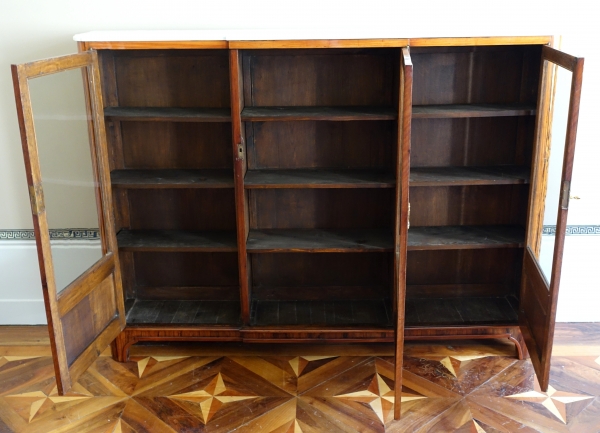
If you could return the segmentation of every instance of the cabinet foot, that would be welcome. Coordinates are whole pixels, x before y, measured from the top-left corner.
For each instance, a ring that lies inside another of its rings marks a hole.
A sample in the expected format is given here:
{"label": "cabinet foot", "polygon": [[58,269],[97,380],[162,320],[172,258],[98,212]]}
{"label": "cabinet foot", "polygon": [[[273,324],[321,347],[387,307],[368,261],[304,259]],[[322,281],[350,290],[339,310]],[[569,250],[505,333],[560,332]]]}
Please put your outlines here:
{"label": "cabinet foot", "polygon": [[129,347],[136,342],[128,338],[128,333],[123,330],[111,344],[111,350],[113,359],[119,362],[125,362],[129,361]]}
{"label": "cabinet foot", "polygon": [[515,344],[517,351],[517,355],[520,361],[521,360],[529,359],[529,353],[526,345],[520,330],[518,330],[510,334],[508,339]]}

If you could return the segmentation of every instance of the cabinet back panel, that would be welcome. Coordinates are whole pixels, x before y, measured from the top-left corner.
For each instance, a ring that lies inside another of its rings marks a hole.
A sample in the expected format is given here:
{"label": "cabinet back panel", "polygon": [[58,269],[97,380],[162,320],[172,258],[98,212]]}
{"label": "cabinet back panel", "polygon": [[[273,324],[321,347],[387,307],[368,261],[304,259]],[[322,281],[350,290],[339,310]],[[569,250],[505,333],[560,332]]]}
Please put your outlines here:
{"label": "cabinet back panel", "polygon": [[413,90],[413,105],[439,104],[500,103],[536,103],[538,87],[539,63],[541,50],[540,46],[518,46],[516,47],[472,47],[457,49],[424,48],[411,50],[411,57],[414,65]]}
{"label": "cabinet back panel", "polygon": [[128,191],[130,218],[130,229],[159,229],[168,230],[172,229],[195,230],[235,230],[235,203],[233,190],[223,189],[133,189]]}
{"label": "cabinet back panel", "polygon": [[400,55],[399,50],[374,49],[372,50],[346,50],[342,51],[328,50],[275,50],[248,51],[244,53],[244,74],[250,74],[246,81],[252,84],[244,87],[246,106],[362,106],[366,105],[385,106],[393,106],[397,92],[397,66]]}
{"label": "cabinet back panel", "polygon": [[436,187],[410,187],[410,195],[411,209],[410,222],[411,226],[481,225],[513,224],[518,225],[525,225],[529,185],[503,185],[499,186],[458,186]]}
{"label": "cabinet back panel", "polygon": [[229,59],[227,50],[212,50],[208,51],[186,50],[165,51],[157,50],[115,51],[114,64],[119,106],[126,107],[230,107],[229,78]]}
{"label": "cabinet back panel", "polygon": [[285,284],[280,286],[258,286],[252,288],[252,298],[258,300],[314,301],[325,300],[331,301],[350,300],[361,300],[384,299],[391,297],[391,283],[384,285],[377,285],[373,284],[363,285],[338,285],[316,286],[306,286],[299,289]]}
{"label": "cabinet back panel", "polygon": [[219,169],[232,168],[231,124],[227,123],[160,122],[121,122],[123,156],[125,168],[147,169],[196,168]]}
{"label": "cabinet back panel", "polygon": [[251,256],[252,270],[253,296],[263,299],[348,299],[352,297],[367,299],[386,297],[390,295],[393,272],[393,258],[391,253],[287,253],[283,254],[256,254]]}
{"label": "cabinet back panel", "polygon": [[505,295],[517,293],[520,281],[523,250],[519,248],[499,248],[501,249],[467,250],[409,251],[407,259],[407,297],[439,297]]}
{"label": "cabinet back panel", "polygon": [[531,158],[531,145],[533,141],[535,118],[531,117],[456,118],[413,119],[412,124],[411,159],[411,166],[417,167],[430,166],[452,166],[519,165],[529,165]]}
{"label": "cabinet back panel", "polygon": [[302,228],[304,229],[321,228],[392,228],[393,216],[394,191],[389,189],[266,189],[249,191],[250,221],[250,228],[275,229]]}
{"label": "cabinet back panel", "polygon": [[189,253],[133,252],[135,271],[136,299],[210,299],[233,300],[239,299],[237,253]]}
{"label": "cabinet back panel", "polygon": [[395,149],[394,142],[397,126],[397,122],[381,121],[355,121],[341,122],[299,121],[288,121],[284,122],[246,122],[246,128],[248,163],[250,169],[320,168],[392,168],[395,160]]}

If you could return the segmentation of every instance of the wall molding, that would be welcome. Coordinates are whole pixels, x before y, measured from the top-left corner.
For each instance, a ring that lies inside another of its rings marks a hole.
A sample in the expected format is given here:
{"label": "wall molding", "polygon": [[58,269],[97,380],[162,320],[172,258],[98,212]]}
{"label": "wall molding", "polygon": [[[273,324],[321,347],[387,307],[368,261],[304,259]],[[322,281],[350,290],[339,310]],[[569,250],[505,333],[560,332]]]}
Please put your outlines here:
{"label": "wall molding", "polygon": [[[91,228],[66,228],[64,229],[50,229],[50,240],[100,240],[99,230]],[[0,229],[0,242],[6,240],[13,241],[35,240],[34,229]],[[566,232],[566,236],[583,235],[587,236],[594,235],[600,235],[600,225],[568,225]],[[556,226],[552,225],[544,225],[542,235],[549,236],[554,236],[556,233]]]}
{"label": "wall molding", "polygon": [[[568,225],[566,231],[566,236],[583,235],[600,235],[600,225]],[[555,236],[556,232],[556,226],[552,225],[544,225],[542,235]]]}
{"label": "wall molding", "polygon": [[[50,229],[50,240],[96,240],[100,239],[99,229],[83,228],[69,228],[65,229]],[[34,230],[30,229],[0,229],[0,241],[5,240],[13,240],[17,241],[30,240],[35,240]],[[600,235],[600,225],[568,225],[566,233],[567,236],[579,235]],[[556,233],[556,226],[552,225],[544,225],[542,235],[549,236],[554,236]]]}
{"label": "wall molding", "polygon": [[[63,229],[50,229],[50,240],[95,240],[100,239],[99,230],[91,228],[67,228]],[[34,229],[0,229],[0,240],[14,240],[18,241],[29,240],[35,240]]]}

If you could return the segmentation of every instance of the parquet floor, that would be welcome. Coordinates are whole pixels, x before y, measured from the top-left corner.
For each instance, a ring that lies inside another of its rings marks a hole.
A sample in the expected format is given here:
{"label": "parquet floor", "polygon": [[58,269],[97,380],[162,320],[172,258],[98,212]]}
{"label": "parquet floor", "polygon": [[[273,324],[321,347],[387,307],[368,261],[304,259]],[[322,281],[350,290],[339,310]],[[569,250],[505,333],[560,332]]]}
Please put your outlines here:
{"label": "parquet floor", "polygon": [[392,347],[385,345],[335,346],[290,346],[254,345],[244,349],[238,345],[157,346],[134,347],[130,363],[116,363],[105,353],[82,377],[68,396],[57,395],[48,343],[44,327],[0,327],[0,432],[75,432],[79,433],[182,432],[263,432],[267,433],[360,432],[600,432],[600,325],[559,325],[552,362],[551,387],[545,394],[539,390],[530,362],[515,359],[513,346],[504,342],[459,342],[443,345],[411,343],[406,347],[401,421],[393,421],[393,368]]}

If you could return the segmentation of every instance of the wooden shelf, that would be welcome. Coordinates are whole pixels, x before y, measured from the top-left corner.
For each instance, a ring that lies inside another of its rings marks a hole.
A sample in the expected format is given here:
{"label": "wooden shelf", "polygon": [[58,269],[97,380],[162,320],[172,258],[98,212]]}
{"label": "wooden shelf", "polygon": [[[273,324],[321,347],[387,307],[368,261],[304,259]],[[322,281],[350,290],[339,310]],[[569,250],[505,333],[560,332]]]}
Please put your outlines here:
{"label": "wooden shelf", "polygon": [[251,253],[294,252],[386,252],[393,251],[393,235],[391,230],[367,229],[358,230],[320,229],[261,229],[259,230],[250,230],[247,242],[247,251]]}
{"label": "wooden shelf", "polygon": [[135,300],[127,314],[126,321],[128,325],[155,325],[159,324],[194,325],[204,324],[227,325],[240,325],[240,305],[238,301],[222,301],[204,300],[200,301],[188,300]]}
{"label": "wooden shelf", "polygon": [[470,249],[497,248],[518,248],[524,246],[525,236],[525,229],[519,226],[431,226],[427,227],[410,227],[408,231],[407,250],[414,250]]}
{"label": "wooden shelf", "polygon": [[360,299],[362,300],[311,301],[281,300],[253,300],[251,308],[251,326],[350,326],[354,327],[363,326],[390,327],[393,321],[393,313],[390,308],[389,300],[380,299],[370,300]]}
{"label": "wooden shelf", "polygon": [[236,235],[235,231],[198,231],[176,230],[121,230],[117,236],[117,241],[120,251],[170,251],[193,252],[233,252],[237,251]]}
{"label": "wooden shelf", "polygon": [[306,120],[341,121],[364,120],[395,120],[397,117],[397,111],[389,107],[355,106],[289,106],[287,107],[247,107],[242,110],[242,121],[279,121]]}
{"label": "wooden shelf", "polygon": [[412,118],[454,118],[477,117],[495,117],[518,116],[524,116],[535,115],[536,111],[536,107],[532,105],[514,104],[449,104],[445,105],[416,105],[412,107]]}
{"label": "wooden shelf", "polygon": [[406,327],[427,326],[490,325],[499,324],[514,325],[518,323],[518,300],[513,296],[502,296],[500,297],[466,297],[444,298],[407,298],[406,303]]}
{"label": "wooden shelf", "polygon": [[230,108],[189,108],[167,107],[106,107],[104,111],[105,117],[115,120],[130,121],[163,121],[186,122],[231,122],[231,112]]}
{"label": "wooden shelf", "polygon": [[159,188],[234,188],[233,170],[222,170],[212,169],[198,170],[176,169],[124,169],[111,171],[111,182],[113,187],[126,188],[150,188],[154,189]]}
{"label": "wooden shelf", "polygon": [[485,185],[528,184],[530,177],[530,171],[527,167],[517,166],[492,166],[488,167],[415,167],[411,168],[409,185],[414,187],[433,186]]}
{"label": "wooden shelf", "polygon": [[395,179],[393,173],[380,170],[352,169],[287,169],[283,170],[248,170],[244,180],[246,189],[271,188],[390,188],[395,187]]}

